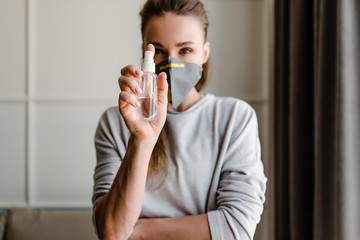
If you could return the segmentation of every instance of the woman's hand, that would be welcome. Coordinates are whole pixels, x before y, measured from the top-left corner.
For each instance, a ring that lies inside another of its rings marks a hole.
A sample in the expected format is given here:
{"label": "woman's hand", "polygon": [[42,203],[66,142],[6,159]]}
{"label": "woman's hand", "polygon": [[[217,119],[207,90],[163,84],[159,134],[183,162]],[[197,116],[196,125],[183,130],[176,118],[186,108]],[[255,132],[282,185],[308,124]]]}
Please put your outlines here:
{"label": "woman's hand", "polygon": [[[136,113],[139,103],[137,100],[137,95],[141,93],[138,83],[137,78],[141,78],[143,73],[136,65],[128,65],[121,70],[121,76],[119,79],[120,92],[119,97],[119,110],[125,120],[126,124],[133,136],[135,141],[156,141],[164,125],[166,118],[167,105],[168,103],[167,98],[168,84],[166,80],[166,74],[164,73],[159,74],[157,81],[158,93],[157,120],[153,121],[147,121],[137,120]],[[154,46],[150,44],[146,47],[146,51],[155,51]]]}

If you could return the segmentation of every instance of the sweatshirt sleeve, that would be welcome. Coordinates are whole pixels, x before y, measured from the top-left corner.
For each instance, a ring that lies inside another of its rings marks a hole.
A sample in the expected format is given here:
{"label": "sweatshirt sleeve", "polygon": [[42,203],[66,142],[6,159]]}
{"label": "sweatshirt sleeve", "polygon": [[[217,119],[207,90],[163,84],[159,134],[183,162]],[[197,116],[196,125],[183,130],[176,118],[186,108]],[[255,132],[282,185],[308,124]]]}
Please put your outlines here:
{"label": "sweatshirt sleeve", "polygon": [[263,206],[265,199],[266,179],[261,158],[260,142],[258,135],[258,126],[255,112],[249,105],[245,112],[234,109],[232,118],[228,125],[227,133],[228,143],[224,160],[219,184],[217,192],[217,209],[213,211],[208,212],[208,218],[211,231],[212,239],[216,240],[225,239],[223,240],[237,239],[246,240],[253,239],[256,227],[260,220],[260,217],[263,211]]}
{"label": "sweatshirt sleeve", "polygon": [[96,221],[94,213],[98,202],[101,197],[108,192],[114,180],[121,163],[124,154],[126,149],[127,140],[129,136],[129,132],[122,117],[121,117],[117,107],[111,107],[103,113],[99,121],[95,134],[94,139],[97,161],[93,177],[94,182],[92,199],[93,209],[92,220],[94,227],[95,233],[98,234]]}
{"label": "sweatshirt sleeve", "polygon": [[120,166],[124,154],[126,149],[127,140],[129,135],[122,118],[121,118],[117,108],[110,108],[105,111],[100,119],[95,135],[95,140],[94,138],[97,162],[94,173],[94,183],[92,200],[93,208],[95,208],[98,200],[102,196],[109,190]]}

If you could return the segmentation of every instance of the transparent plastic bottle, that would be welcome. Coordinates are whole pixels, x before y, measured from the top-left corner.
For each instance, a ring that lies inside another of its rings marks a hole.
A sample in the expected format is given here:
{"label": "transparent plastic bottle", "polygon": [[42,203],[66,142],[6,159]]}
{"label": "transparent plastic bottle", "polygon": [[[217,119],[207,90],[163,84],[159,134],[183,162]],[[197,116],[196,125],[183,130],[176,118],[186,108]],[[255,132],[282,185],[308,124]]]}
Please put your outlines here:
{"label": "transparent plastic bottle", "polygon": [[155,64],[153,60],[153,51],[146,51],[144,60],[142,66],[143,75],[141,79],[139,79],[139,86],[143,92],[138,95],[138,100],[140,105],[137,109],[137,116],[138,120],[149,121],[155,121],[157,118],[157,87],[156,83],[157,79],[157,75],[155,73]]}

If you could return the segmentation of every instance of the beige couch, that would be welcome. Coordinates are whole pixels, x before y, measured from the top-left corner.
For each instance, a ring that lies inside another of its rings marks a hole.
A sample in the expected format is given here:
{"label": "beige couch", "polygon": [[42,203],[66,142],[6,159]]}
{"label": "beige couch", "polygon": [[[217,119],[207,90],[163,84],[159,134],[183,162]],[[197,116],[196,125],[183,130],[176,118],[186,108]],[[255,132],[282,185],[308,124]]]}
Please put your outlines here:
{"label": "beige couch", "polygon": [[82,210],[68,210],[41,209],[19,208],[11,208],[11,209],[0,211],[0,240],[48,240],[66,240],[80,240],[84,239],[88,240],[97,239],[92,223],[91,217],[92,213],[90,209]]}

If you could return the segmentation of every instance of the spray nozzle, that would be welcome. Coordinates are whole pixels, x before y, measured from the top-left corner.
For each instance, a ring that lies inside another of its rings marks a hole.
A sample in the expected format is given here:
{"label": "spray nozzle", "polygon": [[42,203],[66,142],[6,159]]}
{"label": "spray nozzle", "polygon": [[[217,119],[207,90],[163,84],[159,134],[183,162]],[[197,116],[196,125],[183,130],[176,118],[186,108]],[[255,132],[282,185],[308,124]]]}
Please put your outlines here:
{"label": "spray nozzle", "polygon": [[153,59],[154,55],[153,57],[153,52],[151,51],[145,51],[145,57],[144,59],[142,68],[143,72],[150,72],[155,73],[155,64]]}

